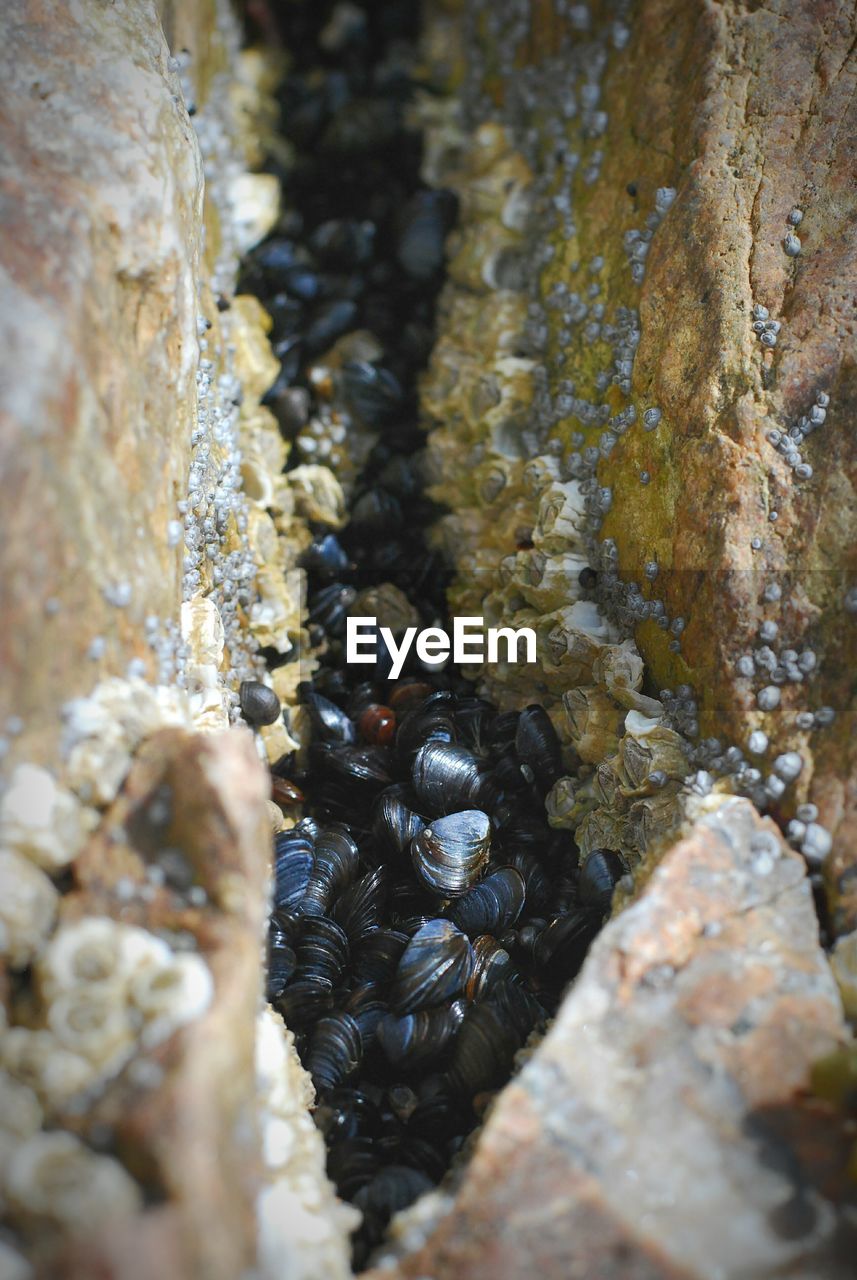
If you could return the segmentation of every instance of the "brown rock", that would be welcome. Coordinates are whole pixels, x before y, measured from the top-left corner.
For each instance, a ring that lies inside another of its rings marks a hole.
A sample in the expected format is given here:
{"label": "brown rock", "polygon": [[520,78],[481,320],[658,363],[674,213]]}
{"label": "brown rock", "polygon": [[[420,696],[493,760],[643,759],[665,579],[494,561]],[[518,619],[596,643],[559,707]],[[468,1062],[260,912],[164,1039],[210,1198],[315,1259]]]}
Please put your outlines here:
{"label": "brown rock", "polygon": [[[184,933],[210,967],[216,990],[209,1011],[163,1043],[139,1055],[84,1113],[59,1117],[89,1140],[109,1134],[120,1158],[142,1182],[158,1207],[84,1241],[58,1243],[40,1260],[45,1276],[204,1276],[233,1280],[255,1257],[254,1196],[260,1185],[261,1160],[255,1122],[254,1030],[259,998],[259,944],[264,922],[264,885],[269,863],[268,782],[248,731],[206,736],[165,729],[143,747],[121,795],[76,866],[82,888],[63,899],[63,920],[96,912],[150,929]],[[146,892],[145,866],[156,865],[164,847],[182,858],[212,902],[210,906],[188,906],[186,895],[169,888]],[[131,838],[119,857],[118,834],[125,830]],[[137,879],[137,892],[129,895],[128,882]]]}
{"label": "brown rock", "polygon": [[[732,800],[698,820],[692,832],[666,856],[636,901],[604,928],[546,1040],[496,1103],[448,1215],[441,1219],[420,1250],[399,1263],[396,1275],[477,1280],[588,1277],[641,1280],[645,1277],[846,1276],[836,1210],[816,1189],[811,1164],[803,1164],[797,1098],[808,1083],[812,1061],[835,1047],[845,1035],[838,995],[819,943],[812,899],[801,861],[784,846],[772,824],[759,818],[748,801]],[[845,1156],[838,1143],[839,1181]]]}

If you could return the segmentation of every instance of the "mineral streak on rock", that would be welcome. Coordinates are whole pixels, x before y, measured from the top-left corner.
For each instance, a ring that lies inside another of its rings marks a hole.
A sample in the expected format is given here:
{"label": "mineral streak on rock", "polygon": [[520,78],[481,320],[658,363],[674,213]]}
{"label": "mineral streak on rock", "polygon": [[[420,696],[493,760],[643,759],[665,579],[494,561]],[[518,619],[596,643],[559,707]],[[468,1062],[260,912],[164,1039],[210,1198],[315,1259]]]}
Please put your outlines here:
{"label": "mineral streak on rock", "polygon": [[719,1277],[795,1275],[837,1277],[849,1274],[849,1253],[837,1234],[844,1223],[813,1182],[812,1170],[776,1132],[770,1117],[790,1108],[809,1081],[813,1060],[836,1049],[847,1036],[837,990],[820,950],[814,906],[801,860],[785,846],[772,822],[759,818],[748,801],[720,800],[664,858],[637,900],[602,930],[549,1035],[493,1109],[450,1211],[437,1222],[421,1249],[371,1275],[508,1280],[533,1272],[541,1277]]}

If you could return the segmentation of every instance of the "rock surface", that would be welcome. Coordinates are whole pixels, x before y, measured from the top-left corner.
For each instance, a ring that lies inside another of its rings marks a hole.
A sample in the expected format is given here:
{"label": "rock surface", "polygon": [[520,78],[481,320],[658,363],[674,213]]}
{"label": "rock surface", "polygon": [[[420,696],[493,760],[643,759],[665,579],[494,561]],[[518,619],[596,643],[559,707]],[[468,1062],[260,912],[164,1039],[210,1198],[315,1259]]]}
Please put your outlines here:
{"label": "rock surface", "polygon": [[421,1248],[392,1269],[398,1276],[503,1280],[532,1274],[553,1279],[594,1276],[624,1280],[660,1277],[835,1277],[849,1275],[848,1247],[835,1207],[819,1194],[794,1148],[765,1122],[771,1111],[790,1110],[809,1081],[811,1062],[843,1042],[845,1031],[837,991],[818,943],[816,916],[801,860],[786,848],[771,822],[758,818],[749,802],[733,798],[699,819],[691,833],[668,853],[637,900],[602,930],[549,1035],[494,1107],[449,1213],[440,1219]]}

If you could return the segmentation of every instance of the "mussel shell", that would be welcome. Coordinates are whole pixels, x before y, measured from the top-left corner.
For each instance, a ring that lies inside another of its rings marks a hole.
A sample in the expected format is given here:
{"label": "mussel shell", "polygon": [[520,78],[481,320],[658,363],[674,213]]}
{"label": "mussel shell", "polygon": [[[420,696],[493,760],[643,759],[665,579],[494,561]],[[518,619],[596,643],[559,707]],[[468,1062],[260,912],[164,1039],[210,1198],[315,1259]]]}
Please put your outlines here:
{"label": "mussel shell", "polygon": [[407,274],[417,281],[426,282],[439,273],[444,264],[446,235],[455,222],[457,199],[451,191],[441,188],[416,192],[405,209],[404,220],[397,247],[397,259]]}
{"label": "mussel shell", "polygon": [[520,872],[512,866],[505,866],[488,875],[457,900],[447,913],[450,919],[464,932],[472,938],[482,934],[496,935],[512,925],[518,918],[524,906],[526,895],[525,882]]}
{"label": "mussel shell", "polygon": [[331,636],[339,636],[344,635],[348,611],[356,599],[357,593],[354,587],[337,582],[333,582],[314,593],[308,601],[308,618],[310,622],[321,627]]}
{"label": "mussel shell", "polygon": [[[410,762],[420,749],[430,742],[453,743],[455,736],[455,728],[453,718],[453,701],[451,695],[444,691],[439,691],[418,702],[414,699],[409,700],[400,720],[396,736],[396,753],[403,762]],[[394,694],[390,702],[395,704],[394,709],[398,710],[398,701]],[[415,682],[417,689],[422,686]],[[408,686],[403,686],[405,690],[405,697]]]}
{"label": "mussel shell", "polygon": [[547,907],[551,899],[552,889],[551,879],[538,857],[531,853],[522,850],[515,853],[510,860],[512,866],[516,868],[524,879],[527,909],[529,913],[540,911]]}
{"label": "mussel shell", "polygon": [[558,736],[549,715],[541,705],[533,704],[521,710],[516,729],[515,748],[519,761],[531,769],[538,784],[544,792],[548,791],[562,774],[561,748]]}
{"label": "mussel shell", "polygon": [[314,739],[324,742],[336,744],[349,745],[355,741],[356,734],[354,725],[346,713],[334,703],[316,692],[309,690],[304,697],[304,704],[307,708],[312,726]]}
{"label": "mussel shell", "polygon": [[498,714],[488,727],[486,735],[487,745],[496,760],[507,754],[515,748],[518,721],[520,713],[516,711],[509,711]]}
{"label": "mussel shell", "polygon": [[358,848],[346,826],[338,823],[331,823],[320,828],[316,837],[312,870],[300,908],[305,915],[323,915],[334,899],[353,879],[357,870],[359,859]]}
{"label": "mussel shell", "polygon": [[522,1038],[506,1021],[501,1012],[490,1003],[470,1003],[454,1043],[449,1078],[454,1088],[467,1097],[502,1083],[509,1073],[514,1055],[522,1044]]}
{"label": "mussel shell", "polygon": [[479,805],[482,797],[483,777],[477,758],[465,747],[432,740],[419,749],[414,760],[412,775],[413,788],[418,800],[432,815],[441,816]]}
{"label": "mussel shell", "polygon": [[515,976],[516,972],[509,953],[491,936],[486,934],[476,938],[473,944],[474,964],[473,972],[465,988],[465,993],[468,1000],[473,1001],[488,998],[497,984]]}
{"label": "mussel shell", "polygon": [[316,1125],[324,1135],[329,1145],[337,1144],[343,1141],[360,1137],[373,1137],[379,1132],[381,1125],[381,1115],[377,1103],[360,1087],[344,1086],[327,1092],[323,1102],[318,1105],[314,1114]]}
{"label": "mussel shell", "polygon": [[315,312],[303,335],[305,350],[308,357],[320,354],[333,344],[340,336],[355,326],[358,313],[358,306],[352,299],[342,298],[323,303]]}
{"label": "mussel shell", "polygon": [[424,827],[424,822],[418,815],[411,811],[404,801],[401,787],[395,787],[384,791],[379,798],[373,814],[373,832],[381,848],[397,855],[403,854],[409,847],[413,839]]}
{"label": "mussel shell", "polygon": [[370,931],[355,944],[353,955],[353,970],[355,979],[362,983],[385,983],[391,979],[410,938],[407,933],[390,928],[381,928]]}
{"label": "mussel shell", "polygon": [[490,822],[486,814],[480,810],[470,809],[440,818],[424,829],[413,839],[411,846],[412,861],[419,880],[429,889],[445,898],[460,897],[478,880],[488,860],[490,851]]}
{"label": "mussel shell", "polygon": [[547,1013],[536,997],[522,985],[521,981],[515,977],[501,979],[495,983],[490,992],[489,998],[492,1005],[500,1014],[503,1019],[514,1031],[522,1045],[535,1028],[546,1021]]}
{"label": "mussel shell", "polygon": [[591,849],[581,866],[578,882],[578,894],[580,902],[586,907],[603,914],[609,910],[615,885],[625,873],[625,868],[620,855],[610,849]]}
{"label": "mussel shell", "polygon": [[280,700],[274,690],[258,680],[243,680],[239,687],[239,700],[242,713],[249,724],[261,726],[272,724],[278,720],[282,710]]}
{"label": "mussel shell", "polygon": [[395,1014],[409,1013],[443,1003],[462,991],[471,974],[473,966],[472,950],[468,940],[450,921],[434,919],[418,929],[408,944],[399,962],[389,993],[390,1007]]}
{"label": "mussel shell", "polygon": [[377,1028],[377,1037],[380,1045],[390,1063],[396,1067],[411,1069],[441,1056],[456,1034],[463,1018],[466,1006],[462,1000],[454,1000],[448,1005],[424,1009],[399,1017],[389,1014],[381,1020]]}
{"label": "mussel shell", "polygon": [[311,1025],[321,1016],[329,1011],[333,1004],[333,990],[331,982],[317,978],[294,978],[286,986],[283,992],[275,1001],[275,1006],[282,1015],[287,1026],[293,1030],[301,1030]]}
{"label": "mussel shell", "polygon": [[307,916],[304,920],[295,951],[297,963],[297,976],[302,979],[322,979],[335,986],[348,965],[349,957],[349,944],[345,931],[333,920],[319,916]]}
{"label": "mussel shell", "polygon": [[323,750],[319,750],[315,757],[319,765],[333,780],[362,793],[368,789],[373,792],[389,785],[391,781],[389,755],[385,747],[373,746],[349,746],[337,747],[327,744],[318,744]]}
{"label": "mussel shell", "polygon": [[353,945],[379,926],[386,901],[387,885],[387,871],[382,865],[365,875],[340,895],[333,907],[332,916],[341,925]]}
{"label": "mussel shell", "polygon": [[289,912],[297,911],[306,891],[312,870],[314,858],[312,841],[303,833],[295,828],[278,834],[274,837],[274,903],[276,908]]}
{"label": "mussel shell", "polygon": [[340,1196],[345,1199],[353,1199],[357,1192],[373,1178],[379,1167],[379,1157],[374,1139],[367,1136],[359,1136],[334,1143],[329,1150],[327,1164],[327,1172],[337,1189]]}
{"label": "mussel shell", "polygon": [[363,265],[372,259],[376,227],[370,222],[344,218],[327,220],[319,225],[312,233],[309,243],[313,251],[324,264],[334,268],[349,269]]}
{"label": "mussel shell", "polygon": [[308,1067],[317,1091],[321,1093],[342,1083],[355,1073],[362,1059],[363,1047],[358,1025],[350,1013],[338,1012],[320,1018],[316,1024],[311,1037],[307,1061]]}
{"label": "mussel shell", "polygon": [[350,563],[347,555],[334,533],[328,532],[315,538],[308,548],[304,551],[300,559],[301,567],[323,579],[334,579],[349,569]]}
{"label": "mussel shell", "polygon": [[297,967],[296,953],[284,933],[273,926],[269,930],[267,971],[266,978],[266,995],[269,1002],[274,1002],[283,994]]}
{"label": "mussel shell", "polygon": [[352,530],[357,530],[362,537],[380,534],[387,534],[399,528],[403,520],[402,508],[396,497],[379,488],[370,488],[361,494],[354,502],[351,513]]}
{"label": "mussel shell", "polygon": [[368,1224],[372,1225],[376,1231],[383,1230],[393,1215],[408,1207],[420,1196],[433,1188],[434,1181],[421,1171],[410,1166],[391,1164],[381,1170],[354,1195],[354,1203],[362,1212]]}
{"label": "mussel shell", "polygon": [[577,973],[584,959],[590,943],[598,930],[600,922],[598,914],[584,908],[564,913],[553,920],[541,932],[535,944],[534,952],[536,961],[543,973],[546,980],[561,986]]}
{"label": "mussel shell", "polygon": [[364,1050],[368,1050],[375,1040],[379,1022],[388,1014],[388,1005],[386,999],[382,997],[381,987],[377,983],[371,982],[355,987],[344,1004],[344,1010],[353,1017],[359,1029]]}
{"label": "mussel shell", "polygon": [[369,427],[381,427],[388,424],[396,418],[404,407],[405,397],[400,382],[390,370],[365,361],[347,362],[342,370],[343,392],[350,409]]}

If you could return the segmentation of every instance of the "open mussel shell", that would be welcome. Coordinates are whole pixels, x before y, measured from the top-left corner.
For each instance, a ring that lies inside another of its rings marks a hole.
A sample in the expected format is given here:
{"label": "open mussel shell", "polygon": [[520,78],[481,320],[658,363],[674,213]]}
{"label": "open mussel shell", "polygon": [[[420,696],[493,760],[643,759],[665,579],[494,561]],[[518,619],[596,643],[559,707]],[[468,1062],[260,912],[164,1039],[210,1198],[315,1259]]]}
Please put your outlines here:
{"label": "open mussel shell", "polygon": [[387,871],[382,865],[362,877],[340,895],[332,910],[332,916],[343,928],[351,943],[355,944],[378,926],[385,906],[387,889]]}
{"label": "open mussel shell", "polygon": [[276,908],[288,912],[297,911],[305,895],[312,871],[314,857],[312,840],[300,830],[293,829],[278,833],[274,840],[274,904]]}
{"label": "open mussel shell", "polygon": [[531,770],[540,788],[546,793],[562,774],[561,747],[557,733],[547,712],[540,705],[532,704],[521,711],[516,727],[515,750],[520,763]]}
{"label": "open mussel shell", "polygon": [[344,824],[332,823],[319,828],[315,843],[312,869],[300,909],[304,914],[319,916],[324,915],[332,901],[353,879],[357,871],[359,854],[357,846]]}
{"label": "open mussel shell", "polygon": [[305,979],[321,979],[335,985],[347,967],[349,959],[349,946],[345,931],[334,921],[325,917],[311,916],[305,917],[295,951],[298,977]]}
{"label": "open mussel shell", "polygon": [[360,939],[355,945],[353,953],[353,970],[356,980],[361,983],[386,983],[392,978],[403,952],[409,941],[409,935],[403,931],[387,928],[380,928],[371,931]]}
{"label": "open mussel shell", "polygon": [[486,934],[477,938],[473,944],[474,966],[471,976],[465,988],[465,995],[469,1001],[483,1000],[488,997],[497,984],[515,976],[516,971],[509,953],[491,936]]}
{"label": "open mussel shell", "polygon": [[349,745],[354,743],[356,736],[355,726],[347,714],[333,702],[312,690],[307,690],[303,700],[308,712],[315,740],[336,744]]}
{"label": "open mussel shell", "polygon": [[521,873],[512,866],[502,867],[487,876],[457,900],[448,912],[449,918],[464,932],[472,938],[482,934],[498,934],[514,923],[518,918],[523,908],[526,896],[525,883]]}
{"label": "open mussel shell", "polygon": [[419,816],[410,810],[403,798],[401,787],[387,789],[379,798],[373,816],[373,832],[380,847],[386,851],[400,855],[408,849],[413,839],[423,828],[425,824]]}
{"label": "open mussel shell", "polygon": [[389,994],[390,1007],[394,1013],[401,1014],[441,1004],[461,992],[469,978],[473,967],[472,949],[467,938],[450,921],[435,919],[422,926],[410,940],[399,962]]}
{"label": "open mussel shell", "polygon": [[411,847],[412,861],[417,875],[422,884],[441,897],[452,898],[464,894],[479,878],[488,860],[490,851],[490,821],[484,812],[473,808],[435,820],[413,839]]}
{"label": "open mussel shell", "polygon": [[311,1037],[307,1064],[317,1091],[321,1093],[344,1082],[357,1070],[362,1059],[363,1047],[358,1025],[350,1013],[338,1012],[319,1018]]}
{"label": "open mussel shell", "polygon": [[434,741],[420,748],[414,760],[412,775],[413,788],[418,801],[431,814],[441,816],[480,804],[484,781],[478,760],[468,749],[457,745]]}
{"label": "open mussel shell", "polygon": [[393,1066],[408,1069],[423,1065],[428,1061],[441,1056],[456,1034],[464,1017],[466,1005],[462,1000],[456,1000],[445,1006],[425,1009],[399,1017],[389,1014],[381,1020],[377,1028],[378,1041],[388,1060]]}
{"label": "open mussel shell", "polygon": [[625,868],[620,855],[610,849],[591,849],[581,866],[578,882],[578,896],[582,905],[603,915],[610,909],[614,889],[617,882],[625,873]]}

